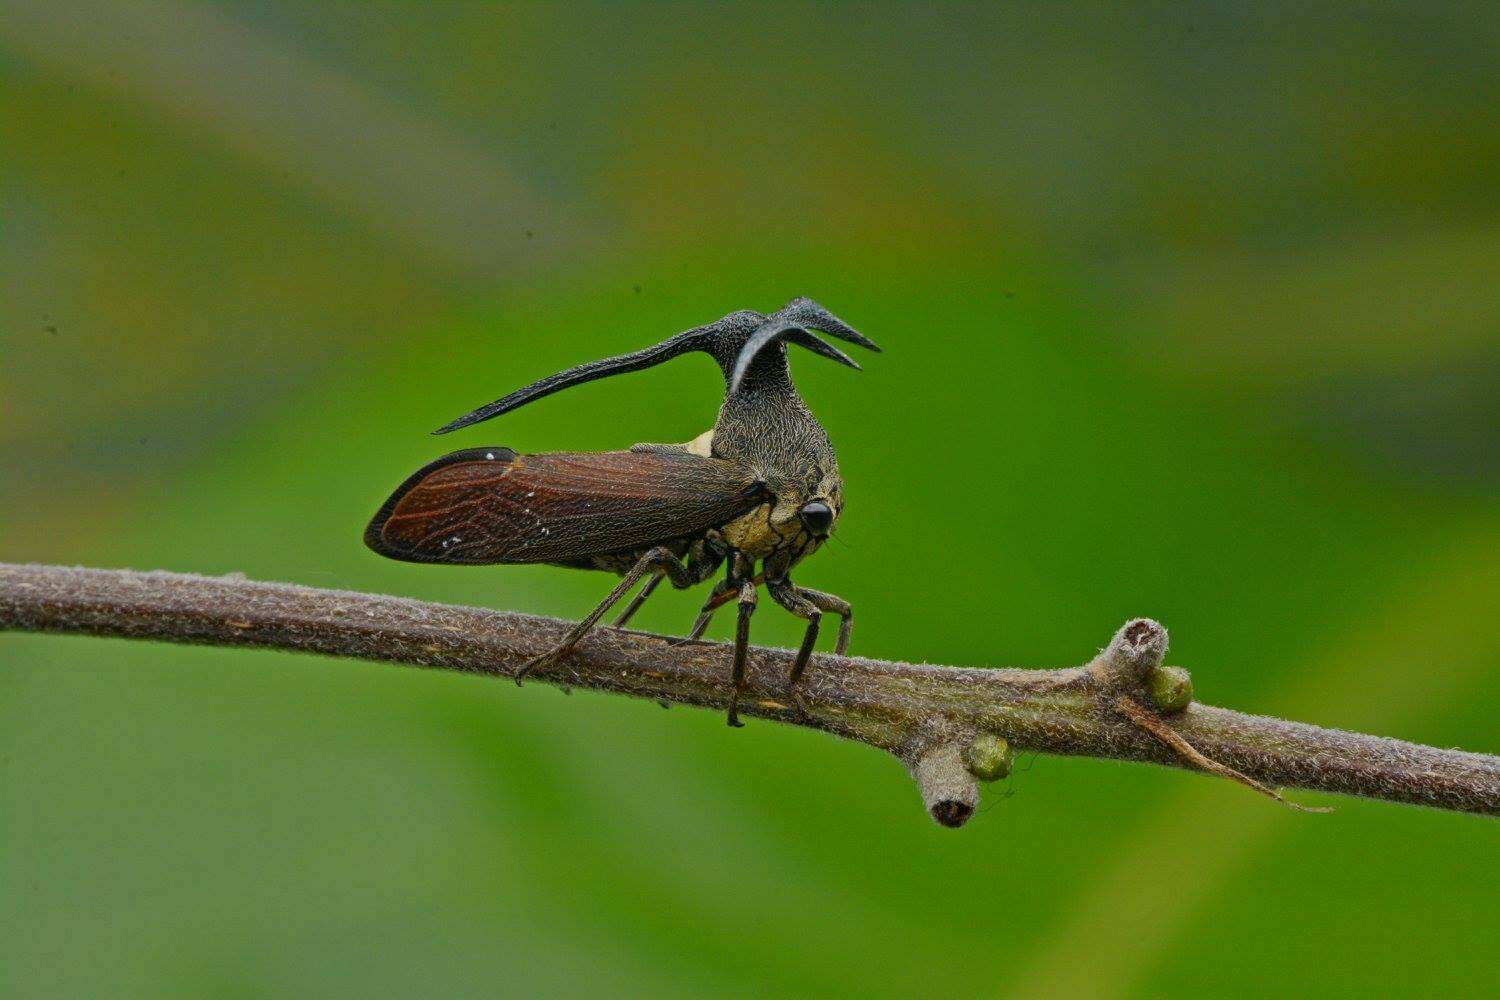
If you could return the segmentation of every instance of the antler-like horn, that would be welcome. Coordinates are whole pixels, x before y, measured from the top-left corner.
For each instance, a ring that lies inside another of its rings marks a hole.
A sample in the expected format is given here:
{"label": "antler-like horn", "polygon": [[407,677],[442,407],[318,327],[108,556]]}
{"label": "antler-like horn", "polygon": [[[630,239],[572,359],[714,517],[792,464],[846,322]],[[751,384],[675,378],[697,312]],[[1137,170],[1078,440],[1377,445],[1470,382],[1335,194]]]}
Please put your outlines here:
{"label": "antler-like horn", "polygon": [[876,352],[881,350],[876,344],[855,330],[820,304],[806,297],[800,297],[792,300],[770,318],[783,320],[831,335]]}
{"label": "antler-like horn", "polygon": [[547,377],[511,393],[450,422],[432,433],[443,434],[487,420],[569,387],[606,377],[637,371],[657,365],[685,353],[708,349],[718,323],[682,332],[655,346],[627,354],[586,363]]}
{"label": "antler-like horn", "polygon": [[739,353],[730,379],[729,394],[734,394],[739,390],[750,365],[759,353],[771,345],[783,341],[798,344],[818,354],[857,370],[861,367],[847,355],[818,338],[806,329],[791,322],[779,321],[773,318],[769,320],[754,332]]}
{"label": "antler-like horn", "polygon": [[877,346],[813,300],[797,297],[770,317],[748,310],[731,313],[714,323],[680,333],[657,345],[636,352],[579,365],[530,384],[446,424],[433,433],[443,434],[490,419],[566,388],[602,378],[652,367],[686,353],[701,351],[715,357],[734,391],[751,359],[769,344],[782,340],[797,343],[824,356],[858,369],[853,361],[809,332],[810,327],[878,352]]}
{"label": "antler-like horn", "polygon": [[823,332],[877,352],[881,348],[816,302],[804,296],[790,301],[758,327],[739,351],[730,379],[729,393],[738,391],[749,367],[757,355],[771,344],[783,341],[801,345],[819,354],[858,370],[860,366],[847,356],[809,332],[809,328]]}

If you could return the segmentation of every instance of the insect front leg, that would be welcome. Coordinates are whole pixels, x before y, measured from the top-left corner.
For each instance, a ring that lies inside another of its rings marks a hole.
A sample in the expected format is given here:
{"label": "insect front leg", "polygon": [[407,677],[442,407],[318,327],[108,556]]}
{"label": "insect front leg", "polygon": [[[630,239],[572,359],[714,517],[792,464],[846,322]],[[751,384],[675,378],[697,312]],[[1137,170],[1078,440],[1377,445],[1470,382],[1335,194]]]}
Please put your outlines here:
{"label": "insect front leg", "polygon": [[788,680],[788,694],[800,710],[804,710],[796,688],[810,659],[819,631],[821,616],[824,610],[843,616],[838,647],[841,653],[846,644],[852,616],[848,604],[831,595],[805,590],[796,586],[786,577],[768,584],[768,589],[774,599],[792,613],[809,621],[802,643],[795,656]]}
{"label": "insect front leg", "polygon": [[665,574],[676,587],[684,588],[701,581],[702,577],[694,578],[692,572],[666,547],[656,547],[643,554],[605,599],[570,631],[559,645],[548,652],[529,660],[520,667],[515,676],[518,687],[531,671],[539,667],[549,666],[568,653],[579,640],[597,624],[598,620],[646,574],[654,570]]}
{"label": "insect front leg", "polygon": [[839,615],[841,620],[835,650],[837,655],[846,655],[852,631],[852,608],[848,602],[835,595],[807,588],[797,588],[800,594],[817,606],[821,611]]}

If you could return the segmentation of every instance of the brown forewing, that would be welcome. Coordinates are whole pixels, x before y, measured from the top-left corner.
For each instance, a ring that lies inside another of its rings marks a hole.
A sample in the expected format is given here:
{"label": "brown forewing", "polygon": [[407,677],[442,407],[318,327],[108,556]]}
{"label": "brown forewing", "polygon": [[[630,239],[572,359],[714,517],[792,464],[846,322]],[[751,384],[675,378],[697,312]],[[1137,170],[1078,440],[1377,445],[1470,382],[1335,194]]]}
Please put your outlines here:
{"label": "brown forewing", "polygon": [[520,456],[505,448],[479,448],[454,453],[430,463],[402,484],[376,515],[365,532],[366,543],[379,554],[406,561],[472,564],[550,562],[637,548],[697,534],[752,509],[765,498],[765,488],[734,464],[676,449],[590,453],[554,453]]}

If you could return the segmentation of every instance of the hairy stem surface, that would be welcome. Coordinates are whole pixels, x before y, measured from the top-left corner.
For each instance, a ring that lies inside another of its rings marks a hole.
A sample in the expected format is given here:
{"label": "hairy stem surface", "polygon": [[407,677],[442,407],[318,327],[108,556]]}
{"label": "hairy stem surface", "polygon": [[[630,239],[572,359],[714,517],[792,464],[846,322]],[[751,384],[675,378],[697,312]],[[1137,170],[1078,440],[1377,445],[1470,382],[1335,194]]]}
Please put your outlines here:
{"label": "hairy stem surface", "polygon": [[[947,826],[962,825],[978,802],[976,776],[995,777],[1001,752],[1028,751],[1089,756],[1180,767],[1234,778],[1267,790],[1289,786],[1500,816],[1500,757],[1431,747],[1194,704],[1185,672],[1162,666],[1167,632],[1147,618],[1123,626],[1103,652],[1082,667],[1058,669],[967,669],[825,655],[814,656],[793,702],[785,688],[792,653],[755,647],[750,653],[740,714],[818,729],[891,752],[912,771],[932,818]],[[269,647],[505,677],[561,640],[570,623],[541,617],[359,593],[173,573],[0,564],[0,629],[101,635],[186,643]],[[666,637],[600,627],[563,660],[532,675],[539,682],[722,710],[729,704],[729,646],[699,642],[671,645]]]}

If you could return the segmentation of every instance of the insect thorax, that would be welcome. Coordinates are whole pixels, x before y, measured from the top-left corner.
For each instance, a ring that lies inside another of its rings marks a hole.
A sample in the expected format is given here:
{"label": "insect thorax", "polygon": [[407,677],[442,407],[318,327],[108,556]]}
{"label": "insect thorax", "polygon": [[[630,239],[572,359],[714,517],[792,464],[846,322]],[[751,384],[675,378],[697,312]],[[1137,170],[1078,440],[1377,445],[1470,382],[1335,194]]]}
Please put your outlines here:
{"label": "insect thorax", "polygon": [[752,559],[765,560],[768,575],[780,575],[818,548],[822,542],[806,531],[798,514],[809,501],[823,501],[838,514],[843,505],[842,486],[834,451],[825,431],[788,382],[733,396],[725,401],[710,440],[706,442],[714,455],[743,465],[765,483],[775,499],[717,529],[727,544]]}

